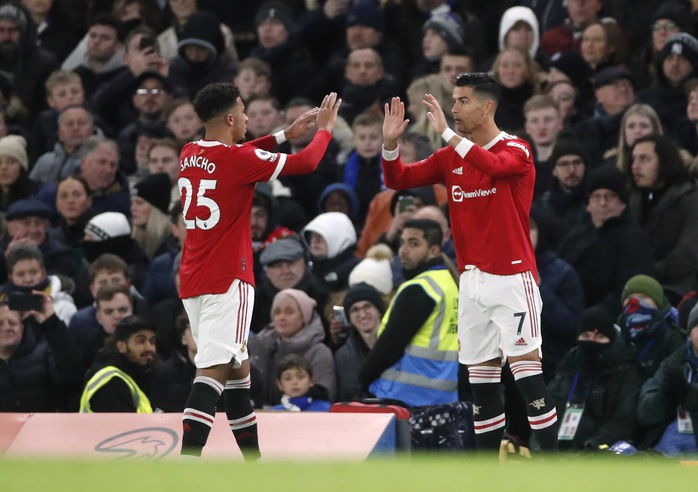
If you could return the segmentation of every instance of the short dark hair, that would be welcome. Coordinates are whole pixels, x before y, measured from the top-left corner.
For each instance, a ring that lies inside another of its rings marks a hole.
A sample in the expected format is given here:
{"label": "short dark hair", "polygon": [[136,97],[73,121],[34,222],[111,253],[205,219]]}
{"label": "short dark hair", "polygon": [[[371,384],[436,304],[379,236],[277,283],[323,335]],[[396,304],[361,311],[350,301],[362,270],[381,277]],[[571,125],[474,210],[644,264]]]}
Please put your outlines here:
{"label": "short dark hair", "polygon": [[155,332],[157,332],[152,323],[137,315],[131,315],[120,320],[116,326],[115,331],[113,336],[115,341],[126,341],[135,333],[141,330],[149,330]]}
{"label": "short dark hair", "polygon": [[439,223],[430,219],[411,219],[406,221],[403,229],[410,228],[418,229],[422,231],[426,240],[430,247],[434,245],[442,246],[443,238],[443,232]]}
{"label": "short dark hair", "polygon": [[456,79],[456,87],[472,87],[474,92],[475,93],[485,95],[491,97],[495,104],[499,103],[500,93],[499,86],[492,74],[485,72],[475,72],[471,73],[466,73],[458,75]]}
{"label": "short dark hair", "polygon": [[94,282],[96,275],[105,270],[109,273],[122,272],[128,280],[128,264],[117,255],[109,253],[104,253],[98,257],[89,265],[88,274],[90,283]]}
{"label": "short dark hair", "polygon": [[[676,144],[671,138],[665,135],[657,134],[649,134],[637,139],[633,144],[632,149],[640,143],[647,142],[653,142],[655,145],[655,153],[657,154],[659,166],[658,173],[658,180],[667,184],[683,183],[689,181],[690,177],[688,171],[684,165]],[[628,168],[628,175],[632,174],[630,165]]]}
{"label": "short dark hair", "polygon": [[89,28],[90,28],[96,25],[110,27],[114,29],[118,40],[121,41],[123,40],[123,26],[120,20],[115,16],[111,14],[102,12],[94,16],[94,17],[89,24]]}
{"label": "short dark hair", "polygon": [[43,254],[39,248],[32,244],[19,244],[10,251],[6,256],[6,260],[8,272],[12,273],[13,269],[19,261],[28,260],[37,260],[42,267],[44,266],[44,258]]}
{"label": "short dark hair", "polygon": [[123,294],[128,298],[133,308],[133,301],[131,297],[130,290],[128,286],[120,284],[108,284],[100,287],[95,295],[95,304],[98,310],[102,301],[109,301],[113,299],[118,294]]}
{"label": "short dark hair", "polygon": [[238,104],[238,99],[240,95],[239,89],[232,83],[217,82],[209,84],[202,89],[196,96],[193,102],[195,111],[201,120],[205,123],[216,117],[220,116],[227,113]]}
{"label": "short dark hair", "polygon": [[290,369],[302,369],[306,371],[311,378],[313,375],[313,370],[309,361],[303,356],[299,354],[288,354],[279,361],[276,372],[277,380],[281,380],[282,373]]}

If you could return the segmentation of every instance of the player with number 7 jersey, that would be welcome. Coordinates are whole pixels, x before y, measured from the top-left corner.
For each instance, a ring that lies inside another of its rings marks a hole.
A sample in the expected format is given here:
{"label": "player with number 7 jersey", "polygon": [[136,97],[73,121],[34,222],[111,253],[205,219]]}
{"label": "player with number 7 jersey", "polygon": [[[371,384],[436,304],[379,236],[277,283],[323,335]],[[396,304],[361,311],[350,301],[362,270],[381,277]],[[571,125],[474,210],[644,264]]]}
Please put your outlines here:
{"label": "player with number 7 jersey", "polygon": [[[251,226],[252,198],[256,182],[273,180],[279,176],[304,174],[314,171],[326,151],[341,101],[334,92],[326,96],[320,106],[304,113],[283,131],[240,145],[246,133],[247,117],[237,87],[229,83],[212,83],[203,88],[194,99],[194,109],[206,128],[204,139],[186,144],[180,154],[179,188],[186,231],[180,269],[180,294],[197,348],[195,359],[196,375],[183,415],[182,455],[197,457],[201,455],[214,421],[218,402],[223,394],[229,426],[245,459],[254,460],[260,456],[256,419],[250,396],[251,380],[247,344],[254,301],[254,283]],[[314,124],[318,130],[311,143],[299,153],[291,155],[269,151],[289,138],[298,138]]]}

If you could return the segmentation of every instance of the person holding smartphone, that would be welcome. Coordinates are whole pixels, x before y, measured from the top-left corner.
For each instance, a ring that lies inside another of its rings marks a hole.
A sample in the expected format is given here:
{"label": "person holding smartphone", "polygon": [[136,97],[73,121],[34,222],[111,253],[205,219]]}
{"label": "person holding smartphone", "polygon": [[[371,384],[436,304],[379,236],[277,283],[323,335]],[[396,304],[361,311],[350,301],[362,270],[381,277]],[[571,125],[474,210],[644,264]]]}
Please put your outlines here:
{"label": "person holding smartphone", "polygon": [[74,410],[67,405],[71,391],[81,383],[82,373],[78,346],[67,327],[55,314],[53,298],[43,291],[35,290],[28,293],[39,301],[30,310],[20,311],[11,309],[5,300],[0,301],[0,365],[3,369],[0,373],[0,412],[53,412]]}

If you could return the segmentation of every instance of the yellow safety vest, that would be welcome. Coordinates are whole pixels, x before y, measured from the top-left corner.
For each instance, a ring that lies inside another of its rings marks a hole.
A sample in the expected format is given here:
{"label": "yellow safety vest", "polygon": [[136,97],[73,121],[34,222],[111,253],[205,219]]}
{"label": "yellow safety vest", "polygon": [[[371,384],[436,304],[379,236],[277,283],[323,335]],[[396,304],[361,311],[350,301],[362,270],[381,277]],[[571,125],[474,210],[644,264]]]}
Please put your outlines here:
{"label": "yellow safety vest", "polygon": [[80,413],[93,413],[89,402],[96,392],[115,377],[122,379],[126,384],[129,387],[137,413],[154,413],[149,400],[136,383],[131,377],[120,369],[114,366],[106,366],[93,375],[87,383],[81,397],[80,404]]}

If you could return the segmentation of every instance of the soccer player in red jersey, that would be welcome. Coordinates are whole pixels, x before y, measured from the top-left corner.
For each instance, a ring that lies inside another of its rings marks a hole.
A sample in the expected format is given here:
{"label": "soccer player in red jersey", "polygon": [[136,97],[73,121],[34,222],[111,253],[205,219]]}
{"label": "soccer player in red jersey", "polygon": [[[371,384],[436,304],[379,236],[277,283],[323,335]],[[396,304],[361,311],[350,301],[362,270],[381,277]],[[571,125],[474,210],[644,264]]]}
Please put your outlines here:
{"label": "soccer player in red jersey", "polygon": [[428,93],[424,100],[431,125],[450,144],[421,161],[406,166],[400,159],[398,140],[407,127],[404,104],[398,97],[385,105],[383,161],[384,182],[391,189],[403,189],[445,182],[448,192],[450,217],[460,277],[459,288],[459,361],[468,365],[474,403],[473,412],[477,448],[483,450],[498,450],[506,422],[503,403],[500,395],[501,367],[505,356],[508,360],[517,385],[527,403],[528,420],[542,451],[557,451],[557,415],[553,400],[544,384],[540,360],[541,351],[540,315],[542,303],[538,288],[535,255],[529,238],[529,213],[534,190],[535,172],[531,148],[527,142],[499,130],[494,121],[499,95],[497,83],[491,75],[484,73],[470,73],[458,76],[453,94],[454,104],[452,110],[458,135],[448,127],[444,113],[436,99]]}
{"label": "soccer player in red jersey", "polygon": [[[341,101],[334,92],[327,95],[320,106],[303,114],[283,131],[240,145],[236,144],[245,138],[247,117],[237,87],[230,83],[211,83],[195,96],[194,107],[205,128],[205,139],[186,144],[181,151],[178,183],[187,233],[183,248],[180,272],[180,293],[198,349],[195,359],[197,370],[193,386],[183,414],[182,455],[200,456],[213,424],[218,400],[224,393],[225,409],[230,427],[245,458],[249,460],[259,457],[256,417],[250,399],[250,373],[247,346],[254,296],[253,256],[250,220],[253,194],[256,182],[273,180],[279,176],[304,174],[314,171],[327,149]],[[313,141],[302,151],[292,155],[267,151],[288,139],[300,137],[314,123],[318,129]]]}

